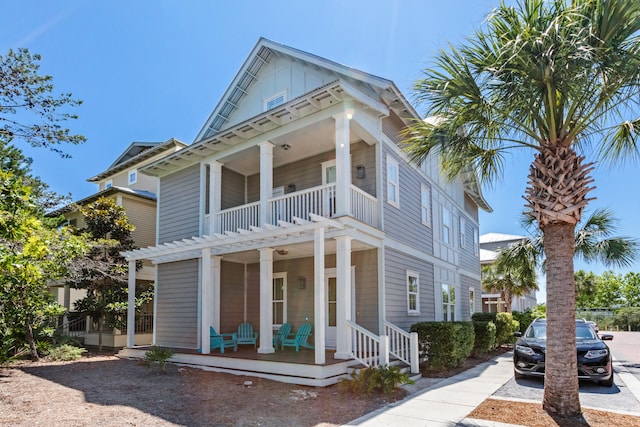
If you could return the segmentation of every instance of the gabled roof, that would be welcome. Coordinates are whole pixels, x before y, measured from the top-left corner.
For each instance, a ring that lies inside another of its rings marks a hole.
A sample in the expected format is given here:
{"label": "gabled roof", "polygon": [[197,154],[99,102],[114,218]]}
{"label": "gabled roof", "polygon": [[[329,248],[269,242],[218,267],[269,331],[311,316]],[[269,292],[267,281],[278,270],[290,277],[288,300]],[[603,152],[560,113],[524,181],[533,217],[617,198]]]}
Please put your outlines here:
{"label": "gabled roof", "polygon": [[229,119],[241,99],[247,92],[262,67],[270,61],[273,56],[283,56],[324,69],[335,75],[339,79],[351,84],[357,83],[367,85],[382,97],[389,106],[402,118],[419,118],[419,116],[392,81],[352,68],[315,55],[266,39],[260,38],[205,123],[203,127],[197,135],[194,142],[213,136],[230,125]]}
{"label": "gabled roof", "polygon": [[97,182],[123,170],[128,169],[143,161],[161,153],[171,147],[175,147],[182,148],[188,145],[174,138],[171,138],[164,142],[134,142],[110,165],[108,169],[88,179],[89,182]]}
{"label": "gabled roof", "polygon": [[111,187],[72,203],[63,207],[50,212],[45,215],[48,217],[56,217],[74,210],[76,206],[83,206],[91,203],[101,197],[104,197],[119,193],[123,193],[134,196],[153,201],[157,200],[156,194],[148,191],[131,189],[132,188],[113,186]]}

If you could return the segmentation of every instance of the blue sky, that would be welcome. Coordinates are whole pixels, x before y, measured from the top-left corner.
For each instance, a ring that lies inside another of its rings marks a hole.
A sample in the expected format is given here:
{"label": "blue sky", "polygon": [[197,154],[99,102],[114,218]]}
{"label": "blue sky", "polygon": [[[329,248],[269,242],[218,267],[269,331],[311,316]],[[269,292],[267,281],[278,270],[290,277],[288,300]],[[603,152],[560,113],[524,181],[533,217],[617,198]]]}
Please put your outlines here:
{"label": "blue sky", "polygon": [[[76,200],[92,194],[97,188],[85,180],[106,169],[132,141],[163,141],[173,136],[190,144],[250,51],[261,36],[391,80],[411,99],[413,83],[431,62],[438,50],[461,41],[480,25],[499,0],[436,0],[290,1],[168,1],[154,0],[93,2],[62,0],[54,2],[23,0],[3,4],[3,21],[0,27],[0,51],[3,55],[11,48],[26,47],[42,56],[41,71],[54,77],[56,91],[71,92],[85,103],[74,111],[81,117],[69,124],[72,130],[89,138],[84,145],[64,148],[74,158],[63,159],[45,150],[31,150],[21,146],[34,160],[33,170],[58,193],[71,193]],[[485,195],[495,212],[480,215],[480,232],[524,233],[519,222],[531,153],[515,153],[507,162],[503,180],[485,189]],[[640,184],[638,165],[628,164],[612,169],[598,166],[593,174],[597,189],[590,194],[597,199],[589,206],[611,208],[620,219],[620,234],[639,237],[637,215],[640,210],[640,197],[634,187]],[[576,267],[600,273],[606,269],[602,266],[577,263]],[[617,272],[640,271],[640,261],[631,267]]]}

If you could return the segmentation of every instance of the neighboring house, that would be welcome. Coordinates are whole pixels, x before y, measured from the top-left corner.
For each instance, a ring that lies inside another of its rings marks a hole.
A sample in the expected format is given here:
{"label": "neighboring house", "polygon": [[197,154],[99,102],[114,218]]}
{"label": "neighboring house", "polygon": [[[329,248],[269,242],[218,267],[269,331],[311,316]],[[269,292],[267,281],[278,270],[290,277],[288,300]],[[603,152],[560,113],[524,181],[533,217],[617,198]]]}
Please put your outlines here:
{"label": "neighboring house", "polygon": [[[441,320],[468,320],[481,303],[478,208],[490,211],[472,172],[450,183],[442,177],[436,160],[431,158],[420,165],[411,163],[401,148],[401,134],[412,121],[421,119],[393,82],[265,39],[259,40],[190,146],[138,170],[160,179],[157,246],[124,253],[132,266],[137,260],[151,260],[157,267],[154,345],[175,348],[174,361],[229,371],[315,385],[334,384],[354,360],[373,365],[390,357],[405,360],[417,372],[417,339],[407,332],[415,322]],[[305,321],[313,324],[313,358],[303,366],[291,363],[274,364],[281,350],[273,348],[272,336],[284,322],[291,322],[296,330]],[[251,358],[229,360],[230,350],[210,356],[209,326],[222,333],[234,332],[242,321],[249,321],[259,333],[259,346]],[[122,354],[140,357],[145,349],[128,348]],[[135,346],[130,335],[128,347]]]}
{"label": "neighboring house", "polygon": [[[488,233],[480,236],[479,240],[480,248],[480,259],[481,265],[490,265],[495,263],[500,249],[505,248],[511,245],[529,239],[525,236],[514,235],[498,233]],[[502,312],[506,311],[506,304],[502,298],[502,296],[499,291],[487,292],[483,291],[482,296],[482,312]],[[524,311],[537,305],[537,301],[535,291],[519,296],[513,296],[512,301],[512,311]]]}
{"label": "neighboring house", "polygon": [[[77,208],[91,203],[102,197],[115,200],[116,204],[125,208],[128,219],[135,227],[132,236],[135,245],[139,247],[154,245],[156,241],[156,197],[158,182],[156,177],[139,174],[138,169],[179,150],[187,145],[175,139],[170,139],[164,142],[134,142],[103,172],[89,179],[98,186],[98,192],[55,211],[48,213],[49,217],[64,215],[67,223],[79,228],[85,227],[84,218]],[[78,336],[82,336],[86,345],[98,345],[97,326],[73,313],[73,303],[86,295],[86,291],[74,289],[59,283],[50,283],[50,290],[60,304],[64,305],[70,313],[64,320],[66,331]],[[139,316],[136,325],[136,344],[150,344],[152,339],[153,304],[149,304]],[[124,347],[126,343],[126,335],[117,329],[103,332],[103,345],[107,347]],[[142,268],[135,272],[136,284],[153,283],[155,279],[155,267],[149,262],[143,262]]]}

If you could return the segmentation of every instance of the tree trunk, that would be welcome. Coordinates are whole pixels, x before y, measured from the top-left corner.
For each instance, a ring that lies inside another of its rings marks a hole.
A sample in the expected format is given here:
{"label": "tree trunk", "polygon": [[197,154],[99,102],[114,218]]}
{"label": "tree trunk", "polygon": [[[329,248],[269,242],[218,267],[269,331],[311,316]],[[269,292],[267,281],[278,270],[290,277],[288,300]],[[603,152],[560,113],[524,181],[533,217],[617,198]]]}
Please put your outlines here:
{"label": "tree trunk", "polygon": [[29,346],[32,361],[39,361],[39,357],[33,333],[33,330],[30,319],[28,317],[25,323],[26,329],[26,339]]}
{"label": "tree trunk", "polygon": [[547,340],[545,370],[543,408],[548,413],[564,417],[580,415],[579,384],[577,373],[577,364],[575,326],[575,316],[576,296],[574,280],[574,225],[567,223],[550,223],[542,227],[546,255],[547,269],[546,285],[547,289]]}
{"label": "tree trunk", "polygon": [[100,316],[98,319],[98,351],[101,352],[102,352],[103,337],[102,334],[103,317],[102,312]]}

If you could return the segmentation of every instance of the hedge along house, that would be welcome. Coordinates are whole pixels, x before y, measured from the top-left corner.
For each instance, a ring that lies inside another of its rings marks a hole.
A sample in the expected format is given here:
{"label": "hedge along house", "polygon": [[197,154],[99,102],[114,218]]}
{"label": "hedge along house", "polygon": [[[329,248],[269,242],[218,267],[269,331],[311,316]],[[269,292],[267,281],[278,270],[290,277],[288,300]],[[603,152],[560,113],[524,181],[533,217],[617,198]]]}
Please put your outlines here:
{"label": "hedge along house", "polygon": [[[154,344],[177,349],[174,361],[304,384],[321,385],[335,383],[354,362],[373,366],[399,358],[418,372],[417,337],[408,333],[410,326],[419,321],[468,319],[480,302],[480,270],[478,240],[478,208],[489,210],[472,173],[452,183],[442,180],[436,160],[412,164],[400,148],[401,131],[419,116],[392,82],[265,39],[259,40],[191,145],[140,170],[159,179],[158,245],[125,253],[131,265],[138,260],[150,260],[157,266]],[[223,333],[234,332],[242,321],[250,321],[260,334],[255,356],[247,360],[210,351],[209,327]],[[297,327],[306,322],[313,323],[313,349],[299,352],[313,355],[307,363],[297,360],[277,361],[277,355],[285,353],[273,347],[272,336],[285,321]],[[125,355],[142,355],[130,336]]]}

